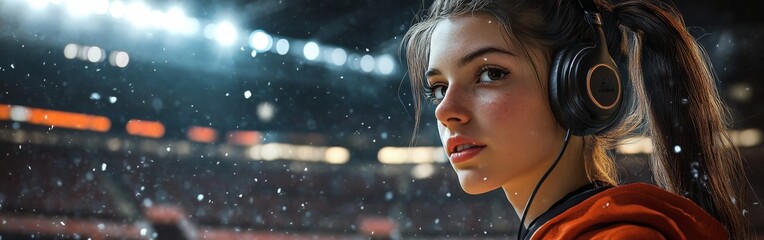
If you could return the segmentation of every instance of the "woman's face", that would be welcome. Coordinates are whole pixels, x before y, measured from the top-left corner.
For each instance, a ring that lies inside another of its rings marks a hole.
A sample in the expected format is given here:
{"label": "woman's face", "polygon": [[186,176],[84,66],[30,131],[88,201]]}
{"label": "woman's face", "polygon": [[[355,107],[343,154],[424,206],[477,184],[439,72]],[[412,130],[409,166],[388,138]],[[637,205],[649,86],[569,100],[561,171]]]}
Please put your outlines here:
{"label": "woman's face", "polygon": [[[432,34],[428,69],[426,73],[428,83],[435,98],[442,98],[435,111],[441,140],[464,190],[472,194],[487,192],[504,185],[523,184],[533,185],[556,157],[558,146],[563,139],[564,133],[555,120],[550,108],[545,88],[549,63],[542,50],[535,47],[520,48],[514,45],[495,17],[485,14],[466,14],[440,21]],[[523,51],[528,52],[535,60],[536,70]]]}

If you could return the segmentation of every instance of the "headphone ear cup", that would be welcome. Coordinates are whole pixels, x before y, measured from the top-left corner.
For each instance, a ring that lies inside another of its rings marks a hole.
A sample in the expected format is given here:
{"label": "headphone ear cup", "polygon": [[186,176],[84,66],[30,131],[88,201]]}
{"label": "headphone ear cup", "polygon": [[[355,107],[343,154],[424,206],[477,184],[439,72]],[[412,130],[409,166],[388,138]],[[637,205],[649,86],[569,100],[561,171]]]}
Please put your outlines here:
{"label": "headphone ear cup", "polygon": [[615,64],[609,56],[600,56],[596,48],[586,44],[579,44],[574,46],[561,49],[556,55],[551,66],[549,81],[549,100],[554,115],[560,125],[565,128],[570,129],[572,134],[580,136],[594,134],[610,125],[621,116],[621,105],[624,90]]}
{"label": "headphone ear cup", "polygon": [[576,80],[575,71],[580,68],[580,57],[587,49],[586,44],[579,44],[574,46],[565,47],[559,50],[553,59],[550,71],[548,88],[549,92],[549,99],[552,111],[559,124],[564,128],[570,129],[572,134],[576,135],[580,135],[588,128],[582,124],[577,113],[586,110],[576,106],[579,100],[575,98],[579,97]]}

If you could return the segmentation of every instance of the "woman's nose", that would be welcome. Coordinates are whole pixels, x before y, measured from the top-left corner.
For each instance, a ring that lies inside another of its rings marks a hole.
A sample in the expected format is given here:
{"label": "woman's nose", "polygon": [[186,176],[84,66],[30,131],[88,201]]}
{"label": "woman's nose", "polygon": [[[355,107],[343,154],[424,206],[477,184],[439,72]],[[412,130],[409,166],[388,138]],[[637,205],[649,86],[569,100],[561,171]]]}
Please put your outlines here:
{"label": "woman's nose", "polygon": [[458,125],[462,125],[468,123],[470,119],[470,109],[468,106],[471,100],[467,91],[458,87],[449,87],[446,91],[446,93],[437,106],[435,112],[435,116],[442,125],[450,129]]}

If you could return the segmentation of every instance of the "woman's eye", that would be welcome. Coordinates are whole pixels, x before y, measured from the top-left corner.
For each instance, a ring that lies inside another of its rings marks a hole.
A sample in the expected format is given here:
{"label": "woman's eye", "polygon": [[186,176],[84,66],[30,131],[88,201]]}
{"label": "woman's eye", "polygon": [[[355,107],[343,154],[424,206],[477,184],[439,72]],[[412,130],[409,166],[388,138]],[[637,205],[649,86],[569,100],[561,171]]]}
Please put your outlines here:
{"label": "woman's eye", "polygon": [[481,73],[479,77],[479,81],[482,82],[487,82],[499,80],[505,77],[507,73],[507,72],[501,69],[486,69],[481,72]]}
{"label": "woman's eye", "polygon": [[448,86],[441,85],[437,85],[432,88],[432,92],[433,96],[436,100],[440,100],[444,98],[446,93],[447,87]]}

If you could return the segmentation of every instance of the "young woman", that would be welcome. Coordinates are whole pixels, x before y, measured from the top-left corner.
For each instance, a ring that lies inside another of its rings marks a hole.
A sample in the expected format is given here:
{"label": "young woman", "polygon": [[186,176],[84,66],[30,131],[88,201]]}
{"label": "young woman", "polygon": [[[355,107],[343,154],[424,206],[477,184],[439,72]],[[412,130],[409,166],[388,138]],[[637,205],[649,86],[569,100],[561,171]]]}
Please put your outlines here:
{"label": "young woman", "polygon": [[[743,212],[742,190],[746,183],[739,154],[728,137],[726,111],[717,93],[713,71],[702,49],[687,31],[679,13],[669,5],[650,1],[624,1],[615,5],[605,0],[495,0],[436,0],[424,17],[409,30],[403,42],[414,92],[424,95],[436,105],[435,113],[442,142],[464,190],[472,194],[480,194],[501,187],[521,220],[518,238],[539,239],[747,239],[749,230]],[[647,134],[653,140],[652,172],[659,187],[640,183],[619,186],[613,159],[609,152],[620,140],[635,134]],[[420,112],[424,101],[415,96],[416,107]]]}

